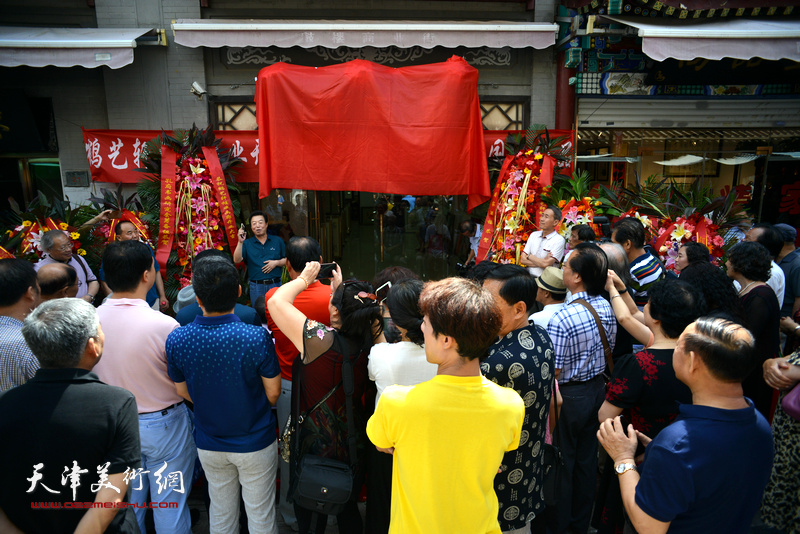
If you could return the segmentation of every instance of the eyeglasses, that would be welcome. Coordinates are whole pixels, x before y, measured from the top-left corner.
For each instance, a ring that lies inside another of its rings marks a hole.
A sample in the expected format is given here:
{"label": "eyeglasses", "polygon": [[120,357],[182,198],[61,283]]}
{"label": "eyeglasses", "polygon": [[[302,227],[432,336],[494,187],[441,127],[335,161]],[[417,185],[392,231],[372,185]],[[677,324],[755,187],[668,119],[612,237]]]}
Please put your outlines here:
{"label": "eyeglasses", "polygon": [[[369,293],[365,291],[359,291],[353,298],[364,304],[364,299],[368,299],[374,302],[377,301],[377,296],[373,293]],[[351,284],[360,283],[368,284],[370,283],[365,281],[359,280],[350,280],[342,282],[343,291],[346,286]]]}
{"label": "eyeglasses", "polygon": [[55,244],[52,248],[53,250],[66,252],[71,250],[73,249],[73,245],[72,243],[68,243],[60,246],[55,246]]}

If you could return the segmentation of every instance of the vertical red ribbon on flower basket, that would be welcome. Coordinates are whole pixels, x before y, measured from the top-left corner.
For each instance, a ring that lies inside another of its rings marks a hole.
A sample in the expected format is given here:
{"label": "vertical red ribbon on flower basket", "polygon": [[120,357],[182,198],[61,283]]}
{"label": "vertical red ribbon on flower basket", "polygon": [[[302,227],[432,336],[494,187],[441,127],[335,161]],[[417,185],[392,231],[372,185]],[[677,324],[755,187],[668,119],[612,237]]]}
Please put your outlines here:
{"label": "vertical red ribbon on flower basket", "polygon": [[478,263],[487,259],[487,255],[492,243],[492,239],[496,230],[494,220],[498,202],[501,191],[501,185],[505,182],[509,166],[516,156],[512,154],[507,155],[499,173],[497,182],[493,192],[486,219],[484,223],[478,250],[475,261]]}
{"label": "vertical red ribbon on flower basket", "polygon": [[232,253],[238,242],[236,227],[236,223],[231,201],[217,152],[215,147],[203,147],[202,149],[208,168],[224,227]]}
{"label": "vertical red ribbon on flower basket", "polygon": [[699,221],[695,227],[696,239],[698,243],[705,245],[710,249],[713,247],[709,246],[709,238],[708,234],[707,221],[704,216],[700,216]]}
{"label": "vertical red ribbon on flower basket", "polygon": [[159,230],[156,257],[160,267],[165,272],[174,237],[176,220],[176,192],[175,187],[177,154],[170,148],[162,145],[161,150],[161,205]]}
{"label": "vertical red ribbon on flower basket", "polygon": [[676,222],[670,222],[666,229],[657,239],[654,245],[654,248],[657,254],[661,254],[661,248],[665,243],[677,226]]}

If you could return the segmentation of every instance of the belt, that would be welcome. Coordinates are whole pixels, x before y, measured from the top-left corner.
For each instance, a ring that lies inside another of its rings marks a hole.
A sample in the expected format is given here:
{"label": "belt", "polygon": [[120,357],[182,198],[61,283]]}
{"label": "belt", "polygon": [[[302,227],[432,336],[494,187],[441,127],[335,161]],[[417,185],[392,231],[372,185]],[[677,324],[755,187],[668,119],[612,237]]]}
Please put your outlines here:
{"label": "belt", "polygon": [[589,383],[603,377],[603,373],[601,373],[590,379],[582,381],[571,381],[564,383],[559,382],[558,386],[561,388],[572,386],[581,385]]}
{"label": "belt", "polygon": [[275,278],[273,278],[265,280],[250,280],[250,282],[258,284],[273,284],[280,281],[282,279],[279,277]]}
{"label": "belt", "polygon": [[137,415],[145,415],[157,413],[161,413],[163,415],[167,415],[168,411],[179,406],[183,404],[185,402],[183,401],[174,404],[164,408],[163,409],[150,412],[142,412]]}

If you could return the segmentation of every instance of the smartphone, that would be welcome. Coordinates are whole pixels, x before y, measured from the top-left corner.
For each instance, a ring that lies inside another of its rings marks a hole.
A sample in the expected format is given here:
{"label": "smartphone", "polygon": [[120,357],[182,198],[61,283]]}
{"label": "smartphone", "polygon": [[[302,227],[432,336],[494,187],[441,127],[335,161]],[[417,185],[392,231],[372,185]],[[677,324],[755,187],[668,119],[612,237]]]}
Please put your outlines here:
{"label": "smartphone", "polygon": [[332,278],[333,273],[336,269],[336,265],[335,261],[334,263],[323,263],[317,276],[317,279],[325,279]]}

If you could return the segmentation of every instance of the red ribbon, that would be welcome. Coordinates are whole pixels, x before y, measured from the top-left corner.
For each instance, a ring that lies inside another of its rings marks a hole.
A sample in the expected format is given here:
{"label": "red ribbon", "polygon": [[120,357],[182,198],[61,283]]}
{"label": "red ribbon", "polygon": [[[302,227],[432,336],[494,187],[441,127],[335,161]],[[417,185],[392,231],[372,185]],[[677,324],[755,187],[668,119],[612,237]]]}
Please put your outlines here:
{"label": "red ribbon", "polygon": [[12,259],[16,257],[4,248],[5,247],[0,246],[0,259]]}
{"label": "red ribbon", "polygon": [[235,249],[238,242],[236,223],[234,214],[232,204],[216,149],[213,147],[203,147],[202,151],[207,164],[212,183],[223,224],[228,240],[231,252]]}
{"label": "red ribbon", "polygon": [[[697,240],[697,242],[708,246],[709,242],[708,230],[707,225],[707,221],[705,217],[701,216],[700,220],[697,224],[695,229]],[[709,249],[712,247],[708,247]]]}
{"label": "red ribbon", "polygon": [[661,255],[661,248],[674,230],[677,225],[675,222],[671,222],[666,228],[666,230],[658,238],[655,243],[655,250],[657,254]]}
{"label": "red ribbon", "polygon": [[478,250],[475,261],[478,263],[487,259],[487,255],[491,245],[493,236],[495,232],[495,224],[494,219],[501,190],[501,185],[507,180],[508,167],[515,158],[511,153],[506,157],[499,174],[497,182],[495,186],[484,224]]}
{"label": "red ribbon", "polygon": [[177,154],[168,147],[162,144],[161,151],[161,200],[160,223],[156,257],[161,269],[165,270],[173,242],[176,220],[176,194],[175,187]]}

